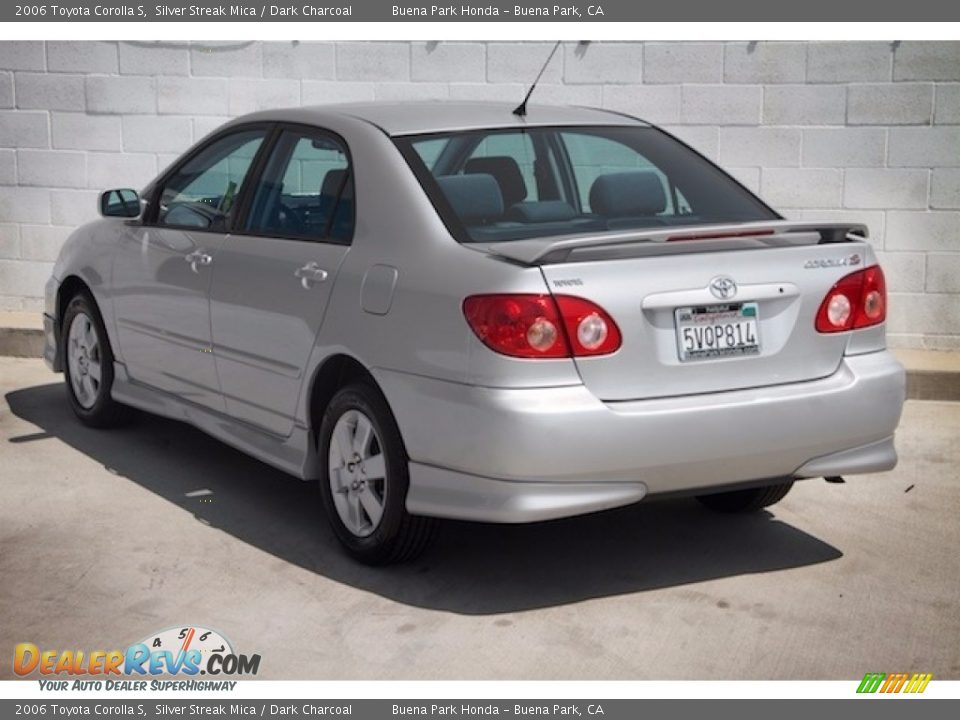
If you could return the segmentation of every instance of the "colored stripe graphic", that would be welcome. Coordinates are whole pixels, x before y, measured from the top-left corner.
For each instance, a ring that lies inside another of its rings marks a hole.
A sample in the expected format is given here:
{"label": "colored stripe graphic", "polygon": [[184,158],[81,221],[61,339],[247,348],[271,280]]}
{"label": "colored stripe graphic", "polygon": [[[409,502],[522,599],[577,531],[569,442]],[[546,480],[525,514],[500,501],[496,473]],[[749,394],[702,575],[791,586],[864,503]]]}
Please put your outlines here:
{"label": "colored stripe graphic", "polygon": [[857,689],[857,693],[869,694],[878,692],[887,694],[900,693],[909,693],[914,694],[923,693],[933,676],[929,673],[894,673],[890,674],[880,673],[866,673]]}
{"label": "colored stripe graphic", "polygon": [[904,692],[909,693],[923,693],[927,685],[933,677],[931,673],[915,673],[908,684]]}
{"label": "colored stripe graphic", "polygon": [[898,693],[901,689],[909,677],[907,673],[893,673],[888,675],[886,681],[879,691],[882,693]]}
{"label": "colored stripe graphic", "polygon": [[876,693],[886,676],[884,673],[866,673],[860,685],[857,690],[857,693]]}

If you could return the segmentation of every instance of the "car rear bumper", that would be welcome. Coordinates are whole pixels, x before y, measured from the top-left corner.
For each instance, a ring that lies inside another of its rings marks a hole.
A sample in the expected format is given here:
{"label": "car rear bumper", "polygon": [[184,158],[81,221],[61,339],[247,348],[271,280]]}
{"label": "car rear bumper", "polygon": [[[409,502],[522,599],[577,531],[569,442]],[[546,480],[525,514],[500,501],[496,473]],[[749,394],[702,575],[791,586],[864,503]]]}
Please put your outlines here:
{"label": "car rear bumper", "polygon": [[647,495],[708,491],[752,481],[825,476],[888,470],[897,463],[892,437],[899,420],[905,395],[905,372],[893,355],[886,351],[846,357],[833,375],[813,381],[701,395],[612,403],[601,402],[583,386],[527,389],[481,388],[386,371],[374,372],[395,413],[411,459],[411,484],[407,505],[412,513],[455,518],[504,522],[523,522],[567,516],[636,502]]}

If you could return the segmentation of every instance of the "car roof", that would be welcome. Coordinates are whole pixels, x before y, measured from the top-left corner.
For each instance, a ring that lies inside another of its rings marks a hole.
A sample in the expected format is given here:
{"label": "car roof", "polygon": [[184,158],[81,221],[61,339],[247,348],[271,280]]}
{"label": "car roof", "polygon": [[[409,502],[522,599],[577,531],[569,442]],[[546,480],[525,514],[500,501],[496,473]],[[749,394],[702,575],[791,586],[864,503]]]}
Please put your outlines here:
{"label": "car roof", "polygon": [[613,111],[582,107],[538,105],[528,105],[526,116],[522,117],[512,114],[517,104],[501,102],[482,102],[420,101],[416,102],[375,102],[323,105],[263,111],[237,119],[240,121],[263,121],[315,123],[321,125],[332,116],[355,119],[375,125],[391,136],[463,130],[530,126],[583,125],[628,125],[647,126],[642,120]]}

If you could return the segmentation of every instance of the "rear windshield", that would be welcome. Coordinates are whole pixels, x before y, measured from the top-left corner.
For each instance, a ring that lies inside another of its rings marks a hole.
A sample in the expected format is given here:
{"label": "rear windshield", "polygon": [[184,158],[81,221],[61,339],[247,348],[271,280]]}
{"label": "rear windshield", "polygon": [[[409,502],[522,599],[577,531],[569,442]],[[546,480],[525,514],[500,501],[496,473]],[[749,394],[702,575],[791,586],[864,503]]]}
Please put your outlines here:
{"label": "rear windshield", "polygon": [[654,127],[540,127],[456,132],[394,138],[450,231],[460,242],[489,242],[646,228],[772,220],[780,217],[732,178],[688,147]]}

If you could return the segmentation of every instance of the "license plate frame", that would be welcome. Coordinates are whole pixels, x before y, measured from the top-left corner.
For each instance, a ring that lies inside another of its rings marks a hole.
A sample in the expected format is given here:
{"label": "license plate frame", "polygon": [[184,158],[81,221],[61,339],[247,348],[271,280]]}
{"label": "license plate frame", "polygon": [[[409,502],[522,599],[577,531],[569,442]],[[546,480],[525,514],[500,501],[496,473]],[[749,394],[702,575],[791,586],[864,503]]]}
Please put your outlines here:
{"label": "license plate frame", "polygon": [[[722,359],[755,356],[760,354],[759,309],[757,302],[741,302],[679,307],[674,310],[674,331],[680,363],[699,362]],[[718,334],[717,328],[723,328]]]}

